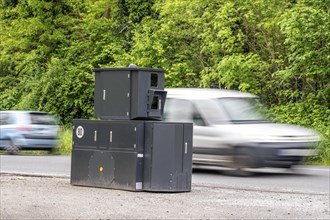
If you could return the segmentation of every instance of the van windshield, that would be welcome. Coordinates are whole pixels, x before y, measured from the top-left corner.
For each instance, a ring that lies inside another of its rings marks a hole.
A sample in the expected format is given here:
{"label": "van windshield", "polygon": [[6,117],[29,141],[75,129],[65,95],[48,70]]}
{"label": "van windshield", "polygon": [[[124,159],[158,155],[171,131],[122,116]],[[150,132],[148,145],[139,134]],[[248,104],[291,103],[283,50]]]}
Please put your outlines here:
{"label": "van windshield", "polygon": [[233,123],[247,123],[256,122],[258,123],[263,122],[267,122],[267,121],[263,115],[260,110],[262,107],[261,103],[260,103],[258,98],[220,98],[222,99],[218,99],[220,105],[224,108],[230,119]]}

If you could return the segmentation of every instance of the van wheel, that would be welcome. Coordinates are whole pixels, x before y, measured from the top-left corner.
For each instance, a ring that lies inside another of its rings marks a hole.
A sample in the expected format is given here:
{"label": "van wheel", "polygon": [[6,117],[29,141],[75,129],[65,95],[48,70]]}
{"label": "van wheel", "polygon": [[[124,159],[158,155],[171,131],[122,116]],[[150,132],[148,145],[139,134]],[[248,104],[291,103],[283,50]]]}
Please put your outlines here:
{"label": "van wheel", "polygon": [[232,168],[234,169],[232,173],[236,176],[250,176],[254,173],[246,169],[252,168],[255,161],[254,162],[254,157],[251,150],[243,148],[238,148],[236,151],[234,156],[233,157],[233,166]]}
{"label": "van wheel", "polygon": [[13,141],[9,141],[7,145],[5,147],[5,151],[9,154],[11,155],[16,154],[18,153],[20,149],[18,145],[14,144],[14,143]]}

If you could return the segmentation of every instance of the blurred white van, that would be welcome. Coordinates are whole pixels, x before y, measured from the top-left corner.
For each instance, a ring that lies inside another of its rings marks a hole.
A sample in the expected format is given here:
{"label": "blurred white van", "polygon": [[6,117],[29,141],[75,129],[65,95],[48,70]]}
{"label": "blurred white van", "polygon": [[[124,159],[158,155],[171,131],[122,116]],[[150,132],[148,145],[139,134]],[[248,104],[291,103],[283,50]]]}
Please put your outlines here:
{"label": "blurred white van", "polygon": [[175,88],[167,90],[167,97],[165,105],[164,118],[167,121],[184,122],[191,122],[194,124],[193,147],[193,164],[225,166],[241,170],[248,168],[271,167],[289,168],[293,165],[298,164],[304,157],[314,155],[316,151],[313,148],[319,143],[320,139],[319,135],[313,130],[294,125],[274,123],[265,119],[259,110],[260,104],[258,96],[252,94],[229,90],[217,89],[201,89]]}

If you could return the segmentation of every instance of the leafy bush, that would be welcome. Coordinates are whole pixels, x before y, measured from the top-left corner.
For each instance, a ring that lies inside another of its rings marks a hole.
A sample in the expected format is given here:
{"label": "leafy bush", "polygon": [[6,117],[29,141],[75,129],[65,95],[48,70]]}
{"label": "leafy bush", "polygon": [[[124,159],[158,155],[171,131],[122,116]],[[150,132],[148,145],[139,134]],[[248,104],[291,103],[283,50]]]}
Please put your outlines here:
{"label": "leafy bush", "polygon": [[[63,0],[59,1],[39,0],[27,0],[11,1],[0,1],[0,43],[0,110],[19,109],[48,111],[57,116],[66,126],[70,126],[74,118],[90,119],[93,115],[93,96],[94,76],[91,68],[104,67],[121,67],[133,63],[143,67],[154,67],[166,69],[166,87],[210,87],[235,89],[260,95],[266,105],[271,107],[278,121],[303,125],[314,128],[322,134],[324,139],[319,147],[320,153],[313,161],[329,164],[330,88],[330,67],[329,63],[330,45],[330,24],[329,1],[320,0],[278,1],[194,0],[136,0],[132,1],[106,0]],[[69,153],[71,148],[69,130],[65,130],[61,139],[60,152]]]}
{"label": "leafy bush", "polygon": [[323,133],[323,139],[321,143],[318,147],[319,152],[317,156],[313,157],[310,162],[313,164],[318,165],[329,166],[330,164],[330,134],[329,125],[328,127],[324,126],[324,128],[318,130],[322,135]]}
{"label": "leafy bush", "polygon": [[57,153],[65,155],[69,155],[71,154],[72,146],[72,129],[70,128],[65,128],[62,133],[61,133],[59,142],[59,146],[57,150]]}

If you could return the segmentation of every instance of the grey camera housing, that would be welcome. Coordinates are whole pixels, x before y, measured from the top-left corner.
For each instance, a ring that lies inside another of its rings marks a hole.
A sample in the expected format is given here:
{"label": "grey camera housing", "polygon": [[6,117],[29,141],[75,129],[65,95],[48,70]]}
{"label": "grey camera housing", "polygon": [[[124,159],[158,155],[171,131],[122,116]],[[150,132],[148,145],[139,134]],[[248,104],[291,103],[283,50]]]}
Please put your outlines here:
{"label": "grey camera housing", "polygon": [[94,68],[95,76],[94,99],[94,114],[97,118],[111,120],[130,120],[134,119],[155,120],[162,120],[166,96],[166,91],[164,91],[164,77],[165,71],[161,69],[145,68],[139,68],[135,67],[133,68]]}

